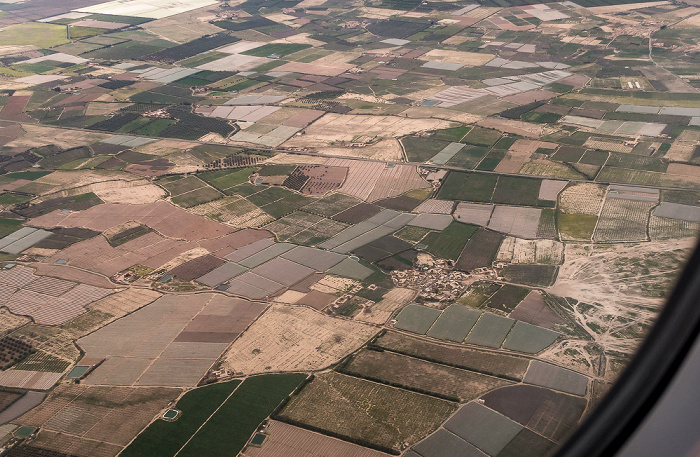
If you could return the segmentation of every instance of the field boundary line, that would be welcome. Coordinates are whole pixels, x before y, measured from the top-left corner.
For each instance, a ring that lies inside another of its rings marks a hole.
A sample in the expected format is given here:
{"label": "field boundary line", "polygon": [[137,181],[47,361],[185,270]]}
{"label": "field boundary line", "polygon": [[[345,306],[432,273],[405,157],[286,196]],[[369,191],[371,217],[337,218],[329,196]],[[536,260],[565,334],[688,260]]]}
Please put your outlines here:
{"label": "field boundary line", "polygon": [[218,411],[230,398],[240,387],[245,381],[249,377],[245,377],[236,387],[216,409],[198,428],[189,438],[181,448],[175,453],[173,457],[176,457],[189,443],[196,435],[209,421]]}

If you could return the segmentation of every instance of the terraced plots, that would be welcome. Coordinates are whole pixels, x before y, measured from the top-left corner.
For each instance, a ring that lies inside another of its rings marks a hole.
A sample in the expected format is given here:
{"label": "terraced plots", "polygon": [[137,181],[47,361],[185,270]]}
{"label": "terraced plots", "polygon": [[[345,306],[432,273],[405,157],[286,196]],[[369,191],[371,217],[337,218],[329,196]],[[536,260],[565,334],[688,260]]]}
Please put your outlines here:
{"label": "terraced plots", "polygon": [[229,292],[249,298],[259,299],[274,295],[304,280],[316,272],[325,272],[358,279],[364,279],[372,273],[371,269],[343,255],[312,248],[298,246],[288,243],[275,243],[269,239],[265,238],[243,246],[225,256],[226,262],[196,279],[201,283],[212,287],[223,284]]}
{"label": "terraced plots", "polygon": [[427,335],[435,338],[458,342],[496,348],[501,347],[516,351],[533,354],[540,352],[554,343],[560,334],[551,330],[490,313],[483,313],[458,305],[452,305],[443,311],[420,305],[407,305],[397,316],[394,327],[414,333]]}
{"label": "terraced plots", "polygon": [[233,229],[222,224],[210,220],[204,217],[191,214],[164,201],[159,201],[154,203],[142,205],[114,204],[105,204],[94,206],[86,210],[78,212],[64,213],[56,211],[36,218],[31,222],[35,225],[41,227],[81,227],[102,232],[112,227],[124,224],[130,221],[135,221],[148,226],[165,236],[176,239],[184,239],[189,241],[215,238],[230,233]]}
{"label": "terraced plots", "polygon": [[385,210],[372,217],[341,232],[329,240],[319,244],[319,248],[328,249],[340,253],[347,253],[379,239],[384,236],[388,235],[410,223],[416,216],[391,210]]}
{"label": "terraced plots", "polygon": [[288,242],[305,245],[314,245],[326,240],[336,235],[347,227],[346,224],[305,212],[297,211],[262,227],[274,233],[279,241]]}
{"label": "terraced plots", "polygon": [[[454,411],[455,407],[453,403],[423,395],[332,372],[319,375],[298,394],[294,396],[279,414],[279,419],[322,431],[379,449],[384,449],[393,453],[401,450],[403,443],[413,443],[432,431]],[[406,424],[405,417],[414,417],[415,419]]]}
{"label": "terraced plots", "polygon": [[113,290],[46,276],[36,275],[35,270],[21,265],[15,265],[10,268],[6,267],[0,271],[0,304],[6,306],[13,313],[32,317],[36,323],[47,325],[58,325],[67,322],[85,312],[88,305],[113,293]]}
{"label": "terraced plots", "polygon": [[[208,293],[188,296],[164,296],[150,305],[79,340],[78,344],[84,349],[88,358],[107,359],[84,380],[88,384],[127,386],[133,385],[188,386],[195,385],[219,356],[234,339],[251,324],[264,309],[265,305],[249,302],[220,295]],[[127,340],[124,335],[130,336]]]}
{"label": "terraced plots", "polygon": [[102,443],[100,454],[114,455],[125,447],[152,419],[163,407],[180,395],[181,389],[159,387],[143,388],[111,387],[76,385],[60,385],[48,396],[48,401],[18,419],[21,424],[41,427],[42,431],[35,445],[58,452],[70,451],[71,455],[86,457],[93,455],[95,443]]}
{"label": "terraced plots", "polygon": [[367,162],[348,159],[334,159],[327,160],[325,165],[332,167],[343,167],[348,169],[347,177],[338,191],[371,202],[400,195],[410,190],[428,187],[428,183],[419,176],[415,166],[387,163]]}
{"label": "terraced plots", "polygon": [[221,193],[206,184],[196,177],[192,176],[183,178],[178,176],[176,179],[168,178],[159,181],[159,184],[166,189],[170,193],[173,203],[183,207],[187,208],[206,203],[222,197]]}

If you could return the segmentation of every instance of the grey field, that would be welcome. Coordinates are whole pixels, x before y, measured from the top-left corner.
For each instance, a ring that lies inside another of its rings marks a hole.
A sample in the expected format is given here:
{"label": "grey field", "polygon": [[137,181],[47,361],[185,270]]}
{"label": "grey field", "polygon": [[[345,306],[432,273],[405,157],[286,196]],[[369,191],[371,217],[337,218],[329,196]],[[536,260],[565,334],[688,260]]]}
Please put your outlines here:
{"label": "grey field", "polygon": [[543,362],[535,360],[532,361],[524,378],[524,382],[531,384],[549,388],[581,396],[586,394],[588,383],[588,378],[573,371]]}
{"label": "grey field", "polygon": [[439,429],[438,431],[413,447],[414,450],[424,457],[452,457],[456,456],[465,457],[487,457],[484,453],[463,439],[452,433],[444,429]]}
{"label": "grey field", "polygon": [[515,322],[515,320],[489,313],[484,313],[474,327],[465,340],[465,343],[473,344],[496,348],[500,347],[509,332]]}
{"label": "grey field", "polygon": [[436,309],[414,304],[412,304],[405,307],[397,317],[395,327],[404,330],[420,334],[426,334],[433,324],[441,314],[441,311]]}
{"label": "grey field", "polygon": [[428,336],[458,342],[462,342],[480,317],[481,312],[459,305],[454,304],[446,308],[441,315],[429,330]]}
{"label": "grey field", "polygon": [[452,432],[491,456],[495,456],[523,429],[521,425],[485,406],[471,401],[465,405],[451,418],[445,423],[444,428]]}

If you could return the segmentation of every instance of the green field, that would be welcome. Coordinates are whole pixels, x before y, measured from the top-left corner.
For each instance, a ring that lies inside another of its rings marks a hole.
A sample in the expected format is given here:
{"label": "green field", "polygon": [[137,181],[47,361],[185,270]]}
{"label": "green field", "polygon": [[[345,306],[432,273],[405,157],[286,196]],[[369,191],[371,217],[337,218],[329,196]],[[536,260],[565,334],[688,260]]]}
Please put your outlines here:
{"label": "green field", "polygon": [[174,455],[240,384],[239,380],[222,383],[196,389],[185,394],[177,403],[176,408],[182,412],[181,418],[173,422],[168,422],[161,420],[156,420],[137,437],[120,455],[124,457],[170,457]]}
{"label": "green field", "polygon": [[0,46],[33,45],[39,48],[49,48],[70,42],[67,38],[66,26],[45,23],[33,22],[27,22],[22,24],[17,24],[4,27],[0,33]]}
{"label": "green field", "polygon": [[478,226],[458,222],[454,221],[445,229],[441,232],[434,232],[430,233],[423,239],[423,243],[427,245],[427,251],[436,256],[447,259],[456,260],[459,256],[468,240],[477,231]]}
{"label": "green field", "polygon": [[193,437],[177,456],[186,457],[196,457],[208,455],[235,455],[240,452],[262,421],[268,417],[292,391],[296,389],[307,376],[304,374],[282,374],[278,375],[267,375],[252,377],[245,380],[233,394]]}
{"label": "green field", "polygon": [[413,162],[425,162],[429,160],[442,150],[446,146],[450,144],[449,141],[439,140],[431,138],[426,138],[409,136],[402,139],[401,141],[404,147],[408,161]]}
{"label": "green field", "polygon": [[500,176],[493,194],[492,202],[495,203],[519,205],[526,205],[535,206],[538,202],[539,192],[541,184],[541,180],[537,179],[512,176]]}
{"label": "green field", "polygon": [[482,146],[491,146],[495,144],[501,137],[501,132],[496,130],[488,129],[480,127],[475,127],[464,137],[463,142],[467,143]]}
{"label": "green field", "polygon": [[573,239],[590,240],[596,225],[597,220],[597,216],[590,215],[558,213],[557,220],[560,234]]}
{"label": "green field", "polygon": [[14,232],[19,229],[24,221],[20,219],[12,219],[0,218],[0,237],[4,237]]}
{"label": "green field", "polygon": [[230,195],[230,193],[226,191],[240,184],[247,182],[250,175],[258,170],[254,168],[247,168],[232,170],[220,170],[200,173],[196,176],[228,195]]}
{"label": "green field", "polygon": [[490,202],[495,188],[498,177],[497,175],[476,173],[450,172],[439,191],[438,198],[448,200],[456,200],[480,202]]}
{"label": "green field", "polygon": [[274,43],[272,44],[268,44],[246,51],[242,52],[242,54],[260,57],[266,57],[271,55],[275,55],[279,57],[282,57],[307,48],[312,46],[308,44],[288,43]]}

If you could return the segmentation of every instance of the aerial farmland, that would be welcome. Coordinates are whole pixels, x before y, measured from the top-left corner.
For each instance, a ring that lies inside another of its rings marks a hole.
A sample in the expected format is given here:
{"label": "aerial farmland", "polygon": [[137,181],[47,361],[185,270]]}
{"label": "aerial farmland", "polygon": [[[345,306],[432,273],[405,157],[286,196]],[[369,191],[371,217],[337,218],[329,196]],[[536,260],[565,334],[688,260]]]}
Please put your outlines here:
{"label": "aerial farmland", "polygon": [[154,456],[341,457],[545,456],[564,442],[618,379],[654,323],[700,233],[700,85],[698,8],[688,1],[580,0],[534,4],[523,0],[398,1],[394,0],[171,0],[85,1],[10,0],[0,3],[0,448],[12,457],[150,457]]}

